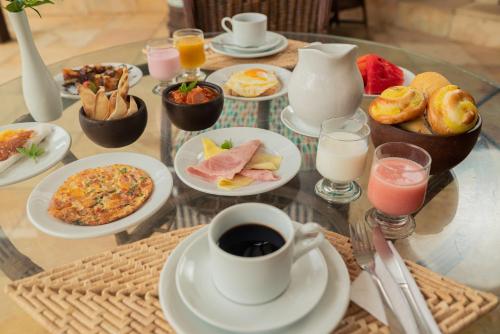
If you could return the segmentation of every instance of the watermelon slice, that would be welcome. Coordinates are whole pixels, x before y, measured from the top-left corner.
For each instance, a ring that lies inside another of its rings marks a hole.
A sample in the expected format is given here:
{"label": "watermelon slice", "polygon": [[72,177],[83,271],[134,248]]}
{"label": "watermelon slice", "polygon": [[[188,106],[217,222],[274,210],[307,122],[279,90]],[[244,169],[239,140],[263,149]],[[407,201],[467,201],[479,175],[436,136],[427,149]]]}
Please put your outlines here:
{"label": "watermelon slice", "polygon": [[398,67],[379,56],[374,54],[369,54],[358,58],[358,67],[362,75],[365,87],[365,92],[368,94],[379,94],[389,87],[401,85],[403,84],[404,78],[402,70]]}

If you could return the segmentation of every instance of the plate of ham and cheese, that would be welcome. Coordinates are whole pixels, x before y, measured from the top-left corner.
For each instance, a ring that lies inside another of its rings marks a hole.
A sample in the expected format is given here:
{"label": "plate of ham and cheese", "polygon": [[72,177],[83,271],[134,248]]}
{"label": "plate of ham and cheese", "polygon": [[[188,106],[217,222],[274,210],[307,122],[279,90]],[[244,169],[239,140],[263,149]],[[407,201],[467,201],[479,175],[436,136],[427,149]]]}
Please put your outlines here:
{"label": "plate of ham and cheese", "polygon": [[183,182],[190,187],[205,193],[226,196],[242,196],[259,194],[273,190],[285,184],[298,173],[301,163],[301,155],[298,149],[291,141],[279,134],[265,129],[242,127],[233,127],[214,130],[200,134],[183,144],[177,152],[174,162],[174,166],[176,173]]}

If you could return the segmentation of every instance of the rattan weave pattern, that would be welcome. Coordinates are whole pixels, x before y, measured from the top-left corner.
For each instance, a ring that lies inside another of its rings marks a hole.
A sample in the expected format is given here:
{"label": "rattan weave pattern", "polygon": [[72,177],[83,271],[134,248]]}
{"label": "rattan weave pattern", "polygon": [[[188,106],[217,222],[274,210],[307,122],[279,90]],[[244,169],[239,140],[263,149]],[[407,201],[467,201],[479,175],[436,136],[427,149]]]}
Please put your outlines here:
{"label": "rattan weave pattern", "polygon": [[[157,290],[159,274],[167,257],[180,241],[200,226],[173,231],[119,247],[113,250],[77,261],[9,284],[6,289],[8,294],[27,312],[40,322],[52,333],[153,333],[157,334],[174,333],[164,318],[159,303]],[[408,260],[407,264],[426,298],[427,302],[443,333],[455,333],[495,307],[499,301],[495,295],[478,291],[438,275]],[[352,302],[345,316],[335,333],[389,333],[388,329],[370,315]],[[348,238],[332,232],[326,232],[327,238],[342,255],[347,265],[351,279],[356,278],[360,271],[352,255],[351,246]]]}

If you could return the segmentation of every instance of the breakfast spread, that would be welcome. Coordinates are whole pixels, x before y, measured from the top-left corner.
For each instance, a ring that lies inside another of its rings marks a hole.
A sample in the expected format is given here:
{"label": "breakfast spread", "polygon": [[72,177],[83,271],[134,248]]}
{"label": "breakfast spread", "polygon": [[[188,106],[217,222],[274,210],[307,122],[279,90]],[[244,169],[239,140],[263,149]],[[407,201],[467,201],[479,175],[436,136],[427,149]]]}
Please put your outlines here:
{"label": "breakfast spread", "polygon": [[405,130],[418,133],[442,135],[454,135],[464,133],[474,127],[479,117],[479,112],[471,95],[450,82],[441,74],[433,72],[426,72],[417,75],[409,86],[397,86],[388,88],[370,104],[369,113],[374,120],[384,124],[397,124]]}
{"label": "breakfast spread", "polygon": [[[187,172],[208,182],[216,183],[219,188],[227,190],[235,189],[246,186],[256,181],[275,181],[280,179],[274,172],[279,169],[281,162],[281,157],[268,154],[260,150],[263,143],[259,140],[252,140],[235,147],[223,148],[217,145],[211,140],[203,137],[202,141],[204,153],[204,160],[197,165],[187,167]],[[226,141],[226,146],[229,141]]]}
{"label": "breakfast spread", "polygon": [[48,211],[52,216],[70,224],[91,226],[107,224],[127,216],[137,211],[148,199],[153,191],[154,184],[151,178],[144,170],[125,164],[115,164],[106,166],[83,170],[67,178],[54,194],[51,201]]}
{"label": "breakfast spread", "polygon": [[23,129],[9,129],[0,132],[0,174],[25,156],[36,161],[37,158],[45,153],[44,149],[37,145],[46,138],[51,132],[51,126],[44,124],[40,124],[31,128]]}
{"label": "breakfast spread", "polygon": [[85,114],[88,117],[95,120],[114,120],[124,118],[130,116],[138,111],[138,107],[137,103],[133,97],[128,95],[129,86],[128,79],[129,76],[128,71],[125,67],[116,87],[117,88],[108,99],[105,93],[106,91],[104,87],[99,87],[95,94],[92,89],[85,85],[78,85],[78,92],[80,96]]}
{"label": "breakfast spread", "polygon": [[65,87],[82,84],[96,92],[98,87],[104,87],[105,92],[113,91],[117,89],[119,80],[126,67],[116,67],[109,65],[94,64],[96,65],[85,65],[79,69],[65,68],[62,70],[64,82],[63,85]]}
{"label": "breakfast spread", "polygon": [[281,88],[281,83],[274,72],[258,68],[251,68],[233,73],[224,85],[224,87],[228,95],[233,96],[237,96],[251,98],[255,97],[272,95],[278,92]]}
{"label": "breakfast spread", "polygon": [[386,89],[393,86],[398,86],[403,84],[404,78],[403,71],[397,66],[391,63],[385,59],[375,54],[369,54],[361,56],[357,60],[357,65],[363,79],[366,94],[379,94]]}
{"label": "breakfast spread", "polygon": [[193,81],[188,84],[184,83],[177,89],[173,91],[169,92],[168,98],[173,102],[179,104],[187,104],[189,105],[206,103],[212,100],[218,96],[218,93],[210,87],[198,85],[197,81]]}

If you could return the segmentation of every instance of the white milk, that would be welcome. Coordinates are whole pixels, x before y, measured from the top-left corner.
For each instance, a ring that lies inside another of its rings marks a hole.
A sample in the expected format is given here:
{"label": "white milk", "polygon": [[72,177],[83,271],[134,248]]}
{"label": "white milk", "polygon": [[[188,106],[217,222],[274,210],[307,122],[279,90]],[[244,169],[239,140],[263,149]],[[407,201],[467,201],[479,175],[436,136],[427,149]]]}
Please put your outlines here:
{"label": "white milk", "polygon": [[368,147],[367,140],[355,140],[362,138],[357,134],[346,132],[334,132],[330,134],[322,136],[319,141],[316,160],[316,167],[319,173],[325,178],[331,181],[340,182],[349,182],[361,176],[364,170]]}

